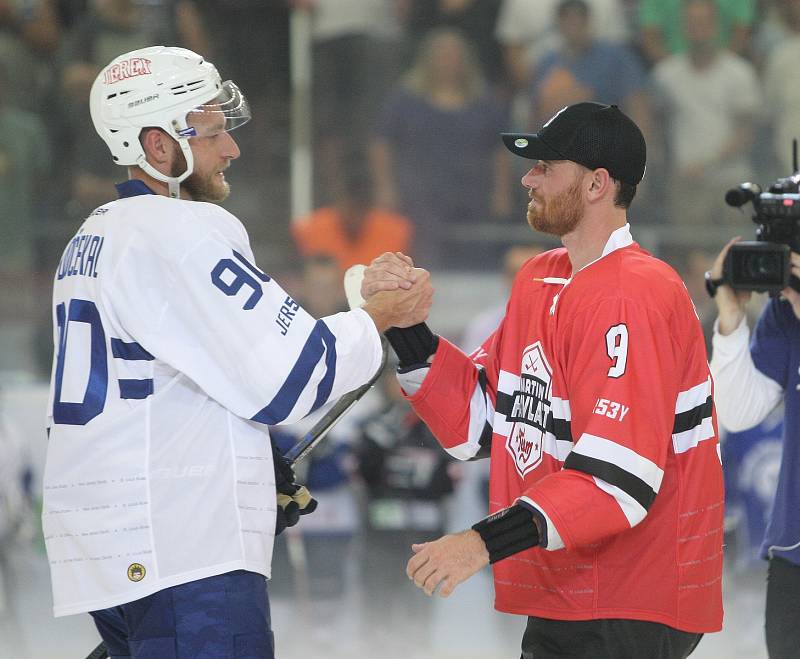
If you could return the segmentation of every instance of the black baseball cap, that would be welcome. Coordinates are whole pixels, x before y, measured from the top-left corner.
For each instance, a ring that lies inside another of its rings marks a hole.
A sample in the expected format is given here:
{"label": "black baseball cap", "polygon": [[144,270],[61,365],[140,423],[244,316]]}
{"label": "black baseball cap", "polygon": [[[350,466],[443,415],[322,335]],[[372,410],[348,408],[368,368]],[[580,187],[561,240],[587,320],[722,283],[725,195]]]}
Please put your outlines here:
{"label": "black baseball cap", "polygon": [[615,105],[608,105],[592,102],[582,102],[565,107],[557,113],[535,134],[503,133],[502,137],[507,149],[520,156],[537,160],[570,160],[591,169],[605,168],[612,178],[636,186],[644,177],[646,162],[646,145],[641,131],[636,124]]}

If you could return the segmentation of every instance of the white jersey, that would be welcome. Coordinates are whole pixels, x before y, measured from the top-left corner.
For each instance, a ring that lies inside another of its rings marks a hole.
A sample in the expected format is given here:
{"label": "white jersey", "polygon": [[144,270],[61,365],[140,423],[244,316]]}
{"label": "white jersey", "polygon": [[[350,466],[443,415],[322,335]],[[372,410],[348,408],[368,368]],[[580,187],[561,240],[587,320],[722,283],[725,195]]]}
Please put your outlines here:
{"label": "white jersey", "polygon": [[276,500],[271,448],[266,424],[293,423],[327,402],[365,383],[380,365],[381,348],[376,327],[365,311],[357,310],[315,320],[255,264],[245,229],[236,218],[216,205],[152,195],[142,182],[131,181],[119,187],[123,198],[98,208],[83,224],[64,252],[54,283],[55,356],[48,413],[49,441],[44,478],[43,526],[52,576],[55,616],[107,608],[144,597],[164,588],[238,569],[269,575],[274,536]]}

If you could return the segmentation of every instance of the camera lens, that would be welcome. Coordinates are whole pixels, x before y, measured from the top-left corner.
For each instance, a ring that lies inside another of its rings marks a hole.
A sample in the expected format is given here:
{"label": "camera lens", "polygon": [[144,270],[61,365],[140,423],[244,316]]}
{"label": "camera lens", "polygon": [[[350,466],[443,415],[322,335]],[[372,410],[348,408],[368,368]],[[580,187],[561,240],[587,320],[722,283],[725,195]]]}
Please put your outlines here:
{"label": "camera lens", "polygon": [[769,279],[780,278],[782,271],[782,261],[779,255],[766,253],[750,253],[743,261],[744,276],[754,281],[759,281],[763,279]]}

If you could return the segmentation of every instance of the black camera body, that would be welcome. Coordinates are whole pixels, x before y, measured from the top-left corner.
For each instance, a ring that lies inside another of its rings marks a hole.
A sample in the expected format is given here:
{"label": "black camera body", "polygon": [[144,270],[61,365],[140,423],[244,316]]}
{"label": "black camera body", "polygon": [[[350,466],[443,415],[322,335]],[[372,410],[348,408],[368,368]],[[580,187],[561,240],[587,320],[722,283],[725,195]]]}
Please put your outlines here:
{"label": "black camera body", "polygon": [[735,243],[729,251],[723,265],[723,281],[734,289],[765,292],[775,295],[788,286],[800,291],[800,281],[791,275],[790,251],[800,253],[800,171],[792,176],[779,179],[771,185],[768,192],[762,192],[760,187],[753,183],[744,183],[728,191],[725,197],[726,204],[735,207],[740,207],[749,202],[753,204],[754,212],[752,219],[757,226],[756,241]]}

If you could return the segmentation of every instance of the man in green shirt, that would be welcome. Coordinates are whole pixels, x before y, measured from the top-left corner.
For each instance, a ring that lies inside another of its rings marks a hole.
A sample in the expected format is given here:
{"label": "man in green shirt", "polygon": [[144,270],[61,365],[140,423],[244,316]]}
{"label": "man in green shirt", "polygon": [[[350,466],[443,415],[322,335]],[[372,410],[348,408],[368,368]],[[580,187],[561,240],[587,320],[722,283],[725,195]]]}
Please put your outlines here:
{"label": "man in green shirt", "polygon": [[[667,55],[686,51],[683,25],[685,0],[641,0],[639,18],[643,50],[650,62],[655,63]],[[755,15],[755,0],[716,0],[719,31],[718,35],[719,45],[741,55],[748,47]]]}

